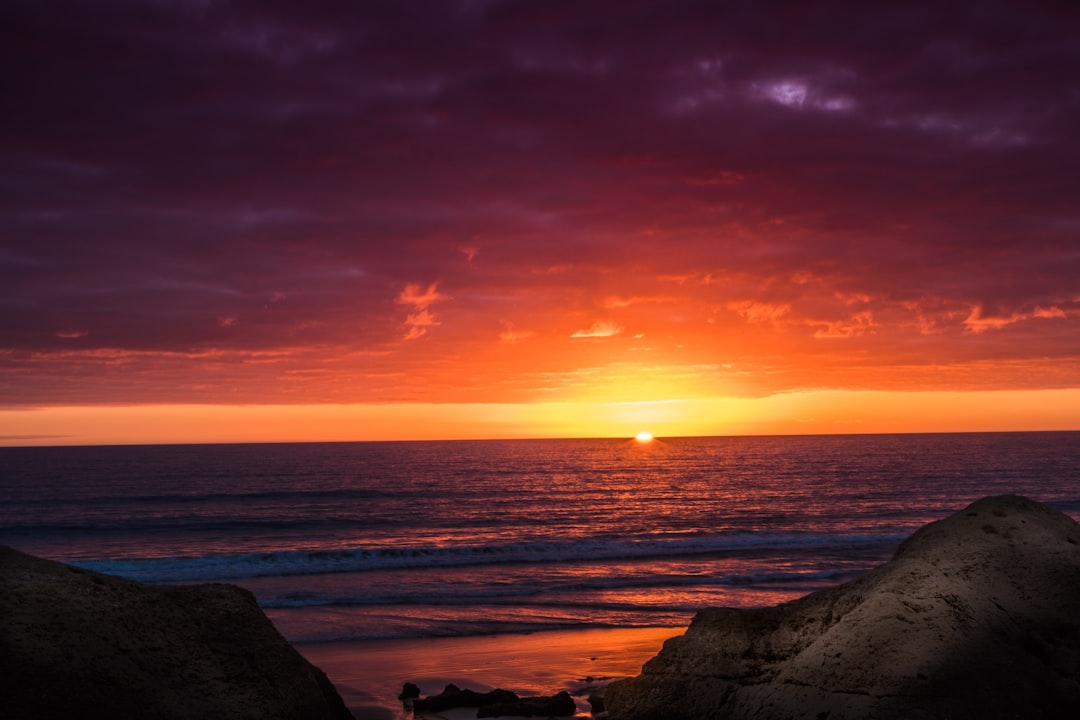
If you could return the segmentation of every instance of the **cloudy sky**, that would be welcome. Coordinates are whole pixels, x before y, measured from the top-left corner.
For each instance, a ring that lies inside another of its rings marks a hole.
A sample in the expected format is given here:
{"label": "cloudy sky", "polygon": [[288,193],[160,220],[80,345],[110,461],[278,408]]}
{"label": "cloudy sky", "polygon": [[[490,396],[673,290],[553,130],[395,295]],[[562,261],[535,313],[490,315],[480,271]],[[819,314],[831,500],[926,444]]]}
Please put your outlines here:
{"label": "cloudy sky", "polygon": [[801,393],[961,393],[1030,393],[1042,403],[1070,402],[1080,384],[1080,13],[1065,2],[762,3],[683,0],[408,0],[318,2],[113,0],[89,3],[8,0],[0,27],[3,97],[0,196],[0,400],[12,438],[30,416],[57,408],[192,406],[522,406],[796,397]]}

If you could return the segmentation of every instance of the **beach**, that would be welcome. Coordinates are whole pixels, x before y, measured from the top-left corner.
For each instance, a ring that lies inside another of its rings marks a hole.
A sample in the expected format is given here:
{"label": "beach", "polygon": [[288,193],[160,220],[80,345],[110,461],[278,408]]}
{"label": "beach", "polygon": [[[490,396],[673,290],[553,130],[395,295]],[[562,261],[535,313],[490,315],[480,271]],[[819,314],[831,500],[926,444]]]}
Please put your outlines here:
{"label": "beach", "polygon": [[[373,640],[297,644],[297,650],[329,676],[357,720],[384,720],[409,717],[398,698],[405,681],[417,684],[424,696],[440,693],[448,682],[481,692],[499,687],[525,696],[550,695],[565,690],[575,696],[579,715],[589,715],[588,690],[614,679],[638,674],[643,663],[657,654],[666,639],[682,633],[685,628],[654,628],[559,630],[532,633],[450,638]],[[475,709],[438,714],[449,719],[475,717]]]}

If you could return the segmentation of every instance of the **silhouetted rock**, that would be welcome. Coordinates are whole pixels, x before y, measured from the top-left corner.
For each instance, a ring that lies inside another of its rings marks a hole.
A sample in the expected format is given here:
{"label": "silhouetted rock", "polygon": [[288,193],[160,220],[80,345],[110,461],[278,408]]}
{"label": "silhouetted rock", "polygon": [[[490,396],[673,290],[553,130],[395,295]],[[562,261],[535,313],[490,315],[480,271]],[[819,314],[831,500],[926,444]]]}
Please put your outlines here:
{"label": "silhouetted rock", "polygon": [[343,719],[352,717],[329,680],[288,644],[258,607],[252,594],[238,587],[220,584],[179,587],[156,587],[63,565],[0,546],[0,675],[5,689],[0,700],[0,715],[9,720],[27,718],[94,717],[160,719],[247,718]]}
{"label": "silhouetted rock", "polygon": [[903,543],[892,560],[855,581],[777,606],[757,609],[710,608],[699,613],[685,634],[669,640],[638,676],[609,685],[604,696],[610,720],[769,720],[787,718],[951,720],[1013,718],[1075,718],[1080,706],[1080,526],[1069,517],[1022,497],[1004,496],[983,499],[950,517],[922,528]]}
{"label": "silhouetted rock", "polygon": [[576,713],[576,704],[570,694],[564,691],[552,696],[526,697],[510,702],[500,702],[480,707],[477,714],[478,718],[510,716],[525,717],[560,717],[571,716]]}
{"label": "silhouetted rock", "polygon": [[604,699],[604,691],[603,689],[592,692],[587,699],[590,705],[591,713],[595,715],[606,711]]}
{"label": "silhouetted rock", "polygon": [[415,712],[431,713],[440,712],[457,708],[479,708],[493,704],[515,702],[520,698],[517,694],[507,690],[497,689],[484,693],[480,693],[467,689],[461,689],[452,683],[447,685],[442,693],[416,700],[414,706]]}
{"label": "silhouetted rock", "polygon": [[408,682],[404,684],[402,692],[398,697],[399,700],[414,700],[420,698],[420,688],[414,683]]}

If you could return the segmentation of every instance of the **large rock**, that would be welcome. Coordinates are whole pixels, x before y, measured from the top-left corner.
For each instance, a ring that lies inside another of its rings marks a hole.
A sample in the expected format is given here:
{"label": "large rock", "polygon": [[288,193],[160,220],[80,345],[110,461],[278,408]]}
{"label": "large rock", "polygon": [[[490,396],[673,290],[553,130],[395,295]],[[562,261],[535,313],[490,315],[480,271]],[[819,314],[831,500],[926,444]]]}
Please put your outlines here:
{"label": "large rock", "polygon": [[0,715],[7,719],[85,717],[162,719],[247,718],[343,719],[352,717],[326,676],[292,648],[258,607],[252,594],[238,587],[220,584],[177,587],[149,586],[40,559],[0,545]]}
{"label": "large rock", "polygon": [[605,699],[611,720],[773,720],[793,718],[816,720],[915,719],[1076,718],[1080,712],[1080,526],[1069,517],[1022,497],[1004,496],[982,499],[957,514],[924,527],[905,541],[891,561],[855,581],[777,606],[758,609],[713,608],[699,612],[684,635],[669,640],[638,677],[610,684]]}

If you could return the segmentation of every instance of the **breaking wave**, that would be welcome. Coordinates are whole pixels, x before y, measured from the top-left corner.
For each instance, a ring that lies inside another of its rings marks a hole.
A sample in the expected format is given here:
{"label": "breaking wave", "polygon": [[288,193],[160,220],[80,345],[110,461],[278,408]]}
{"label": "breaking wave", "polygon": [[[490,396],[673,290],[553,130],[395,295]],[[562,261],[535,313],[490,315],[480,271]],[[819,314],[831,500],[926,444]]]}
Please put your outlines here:
{"label": "breaking wave", "polygon": [[[642,560],[765,550],[815,550],[827,548],[882,547],[899,543],[903,536],[811,534],[732,533],[688,538],[630,539],[593,539],[446,547],[432,546],[303,550],[194,556],[80,561],[75,564],[83,568],[146,582],[201,582],[275,576],[279,577],[336,573],[357,573],[382,570],[470,566],[517,563],[547,563],[626,559]],[[727,581],[732,584],[767,582],[750,576],[734,576]]]}

